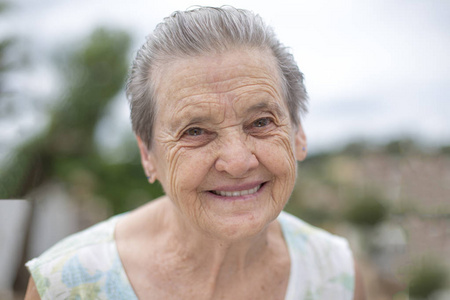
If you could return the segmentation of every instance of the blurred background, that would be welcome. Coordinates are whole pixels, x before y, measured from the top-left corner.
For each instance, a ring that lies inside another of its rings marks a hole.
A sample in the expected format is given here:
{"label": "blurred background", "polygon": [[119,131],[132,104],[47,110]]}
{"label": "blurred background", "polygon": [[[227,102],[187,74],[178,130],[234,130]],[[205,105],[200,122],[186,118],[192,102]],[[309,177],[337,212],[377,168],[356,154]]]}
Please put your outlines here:
{"label": "blurred background", "polygon": [[255,11],[274,27],[281,41],[290,47],[305,77],[310,100],[309,111],[303,122],[308,138],[309,158],[299,165],[298,183],[286,210],[317,226],[348,238],[361,266],[369,299],[450,299],[450,54],[450,2],[445,0],[343,1],[264,1],[144,1],[81,0],[75,1],[47,0],[0,0],[0,200],[0,238],[0,299],[22,299],[29,275],[22,265],[62,238],[120,212],[128,211],[160,195],[162,191],[158,184],[149,185],[142,170],[128,117],[129,109],[124,93],[124,84],[129,64],[148,33],[166,16],[176,10],[183,10],[193,5],[230,5]]}

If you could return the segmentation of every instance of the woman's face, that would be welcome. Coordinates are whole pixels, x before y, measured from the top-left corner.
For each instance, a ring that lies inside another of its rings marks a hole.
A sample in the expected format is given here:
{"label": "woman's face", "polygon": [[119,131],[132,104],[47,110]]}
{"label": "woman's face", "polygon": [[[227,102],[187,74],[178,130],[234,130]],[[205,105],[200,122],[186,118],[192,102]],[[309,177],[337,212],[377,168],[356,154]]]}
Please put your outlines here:
{"label": "woman's face", "polygon": [[278,70],[273,56],[261,51],[239,51],[183,59],[177,59],[159,70],[156,87],[157,95],[157,115],[154,128],[154,137],[150,152],[140,143],[144,167],[148,175],[154,174],[177,209],[181,217],[191,225],[213,237],[225,239],[238,239],[252,236],[263,230],[267,224],[276,218],[286,203],[293,189],[296,176],[296,147],[298,152],[297,158],[303,158],[302,149],[304,138],[302,130],[295,132],[290,121],[287,107],[283,99]]}

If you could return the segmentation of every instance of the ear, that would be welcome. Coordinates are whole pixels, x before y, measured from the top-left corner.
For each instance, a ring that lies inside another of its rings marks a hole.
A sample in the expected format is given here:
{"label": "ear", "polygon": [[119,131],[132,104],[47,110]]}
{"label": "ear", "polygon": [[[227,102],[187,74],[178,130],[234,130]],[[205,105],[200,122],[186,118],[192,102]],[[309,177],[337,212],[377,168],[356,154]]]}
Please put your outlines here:
{"label": "ear", "polygon": [[154,183],[156,179],[156,167],[154,159],[147,147],[147,145],[143,142],[139,136],[136,136],[137,141],[139,149],[140,149],[141,161],[143,168],[148,180],[150,183]]}
{"label": "ear", "polygon": [[307,154],[307,142],[305,133],[301,124],[299,124],[299,126],[295,135],[295,154],[296,158],[298,161],[302,161],[306,158]]}

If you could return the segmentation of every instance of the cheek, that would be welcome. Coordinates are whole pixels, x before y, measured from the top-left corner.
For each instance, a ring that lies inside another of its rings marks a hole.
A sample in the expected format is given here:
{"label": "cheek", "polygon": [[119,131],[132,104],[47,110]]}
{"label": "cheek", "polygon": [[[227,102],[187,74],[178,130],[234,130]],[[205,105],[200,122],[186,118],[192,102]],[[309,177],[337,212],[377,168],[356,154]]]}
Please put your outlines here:
{"label": "cheek", "polygon": [[166,158],[169,163],[168,172],[166,177],[167,187],[166,193],[174,199],[174,200],[178,198],[183,199],[191,194],[197,194],[198,188],[201,184],[212,164],[209,161],[210,153],[208,156],[208,151],[191,150],[180,147],[175,147],[167,151],[167,156]]}
{"label": "cheek", "polygon": [[295,184],[297,165],[291,142],[289,138],[277,138],[269,145],[261,146],[261,149],[267,149],[262,155],[260,161],[273,175],[274,182],[271,193],[274,201],[272,204],[278,209],[280,205],[285,205],[291,194]]}
{"label": "cheek", "polygon": [[262,139],[261,144],[257,145],[257,149],[262,149],[259,156],[261,162],[267,168],[276,176],[281,176],[288,180],[291,178],[295,181],[296,171],[296,161],[291,140],[286,135],[280,135],[273,138],[268,142]]}

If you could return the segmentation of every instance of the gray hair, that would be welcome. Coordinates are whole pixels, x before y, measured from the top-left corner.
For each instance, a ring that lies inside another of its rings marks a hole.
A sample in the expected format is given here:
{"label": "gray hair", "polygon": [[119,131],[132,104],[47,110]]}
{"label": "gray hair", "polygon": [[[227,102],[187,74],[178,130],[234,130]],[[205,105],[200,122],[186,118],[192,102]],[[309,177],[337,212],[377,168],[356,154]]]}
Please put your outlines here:
{"label": "gray hair", "polygon": [[149,148],[151,146],[155,116],[157,111],[154,72],[158,67],[175,58],[183,58],[212,53],[221,53],[239,48],[245,48],[269,50],[273,53],[280,71],[283,92],[290,114],[290,119],[296,129],[300,124],[300,114],[307,113],[307,94],[303,82],[303,75],[300,71],[292,55],[285,46],[279,42],[271,27],[267,26],[260,16],[246,10],[226,6],[221,8],[207,7],[201,7],[190,10],[174,12],[170,17],[165,18],[147,38],[146,42],[138,51],[135,59],[132,64],[127,84],[127,95],[130,105],[132,126],[134,131]]}

